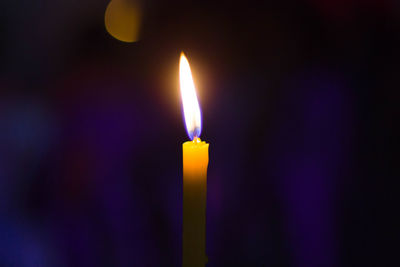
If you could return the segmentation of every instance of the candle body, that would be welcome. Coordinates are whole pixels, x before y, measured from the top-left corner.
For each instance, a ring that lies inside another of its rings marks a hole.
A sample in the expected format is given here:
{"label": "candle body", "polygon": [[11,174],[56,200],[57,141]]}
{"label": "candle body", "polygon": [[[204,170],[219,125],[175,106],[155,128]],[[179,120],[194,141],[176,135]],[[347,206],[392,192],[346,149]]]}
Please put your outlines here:
{"label": "candle body", "polygon": [[196,140],[183,143],[183,267],[204,267],[207,260],[205,251],[206,243],[206,233],[205,229],[206,221],[206,203],[207,181],[208,153],[208,149],[209,145],[203,141]]}

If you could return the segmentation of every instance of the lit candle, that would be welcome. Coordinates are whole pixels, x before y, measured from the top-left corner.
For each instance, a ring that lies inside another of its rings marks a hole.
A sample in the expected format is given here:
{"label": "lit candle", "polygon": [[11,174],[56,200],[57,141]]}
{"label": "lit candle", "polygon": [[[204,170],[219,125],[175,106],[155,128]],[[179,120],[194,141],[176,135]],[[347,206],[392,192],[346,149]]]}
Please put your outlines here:
{"label": "lit candle", "polygon": [[206,234],[205,227],[207,179],[208,155],[208,150],[209,144],[200,140],[201,126],[201,114],[188,60],[183,53],[181,53],[180,62],[180,84],[184,115],[187,132],[191,140],[183,143],[183,267],[204,267],[206,263],[207,259],[205,251],[206,243]]}

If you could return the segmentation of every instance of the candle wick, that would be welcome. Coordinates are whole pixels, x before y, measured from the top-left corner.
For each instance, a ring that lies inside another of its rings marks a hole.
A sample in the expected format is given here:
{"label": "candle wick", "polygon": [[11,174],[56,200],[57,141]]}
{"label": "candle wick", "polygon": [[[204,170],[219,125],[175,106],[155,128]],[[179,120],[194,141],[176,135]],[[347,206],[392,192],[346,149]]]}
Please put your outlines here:
{"label": "candle wick", "polygon": [[193,142],[196,143],[200,143],[201,141],[202,140],[198,137],[196,135],[193,139]]}

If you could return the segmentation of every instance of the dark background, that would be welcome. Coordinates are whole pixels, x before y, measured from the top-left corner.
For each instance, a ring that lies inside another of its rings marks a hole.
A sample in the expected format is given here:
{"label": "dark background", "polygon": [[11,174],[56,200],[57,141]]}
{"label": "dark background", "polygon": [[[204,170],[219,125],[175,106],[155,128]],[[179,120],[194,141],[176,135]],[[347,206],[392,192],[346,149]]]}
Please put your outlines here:
{"label": "dark background", "polygon": [[398,142],[400,50],[400,2],[395,0],[334,0],[268,1],[262,5],[257,1],[144,1],[140,40],[135,43],[123,43],[110,36],[104,26],[105,0],[8,0],[0,3],[0,266],[181,266],[182,165],[181,144],[188,139],[182,117],[178,81],[179,54],[183,50],[190,61],[203,113],[202,139],[210,143],[210,160],[208,176],[207,239],[208,266],[400,266],[399,249],[399,224],[398,149],[393,146]]}

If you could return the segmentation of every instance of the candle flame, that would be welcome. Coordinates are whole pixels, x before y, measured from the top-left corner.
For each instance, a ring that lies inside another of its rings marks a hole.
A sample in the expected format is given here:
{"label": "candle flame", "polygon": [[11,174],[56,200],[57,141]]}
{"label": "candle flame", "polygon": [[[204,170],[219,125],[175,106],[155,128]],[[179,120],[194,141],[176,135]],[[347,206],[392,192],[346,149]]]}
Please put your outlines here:
{"label": "candle flame", "polygon": [[180,58],[180,87],[183,106],[184,115],[186,127],[188,134],[191,140],[199,137],[201,132],[201,114],[200,107],[198,101],[189,63],[183,52],[182,51]]}

